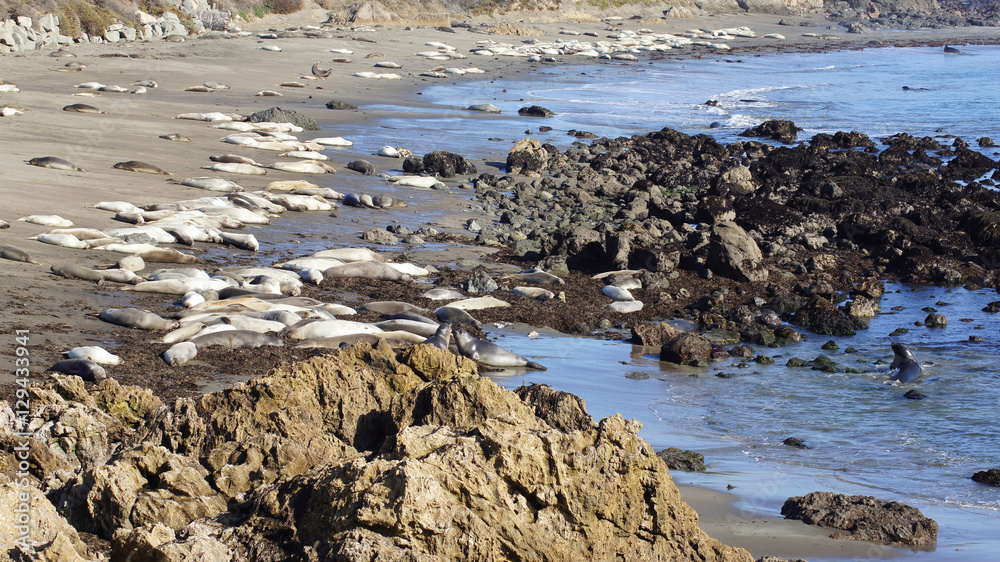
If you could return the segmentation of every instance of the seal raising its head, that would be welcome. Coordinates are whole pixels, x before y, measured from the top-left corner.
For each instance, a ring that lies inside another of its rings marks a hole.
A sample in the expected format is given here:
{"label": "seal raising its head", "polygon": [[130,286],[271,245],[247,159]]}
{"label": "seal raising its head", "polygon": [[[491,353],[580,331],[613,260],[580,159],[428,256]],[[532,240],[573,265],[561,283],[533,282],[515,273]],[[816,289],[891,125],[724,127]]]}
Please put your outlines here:
{"label": "seal raising its head", "polygon": [[905,346],[895,341],[891,346],[894,353],[894,358],[890,366],[890,370],[899,369],[896,373],[890,377],[890,380],[905,383],[909,382],[917,378],[921,373],[921,366],[911,351]]}

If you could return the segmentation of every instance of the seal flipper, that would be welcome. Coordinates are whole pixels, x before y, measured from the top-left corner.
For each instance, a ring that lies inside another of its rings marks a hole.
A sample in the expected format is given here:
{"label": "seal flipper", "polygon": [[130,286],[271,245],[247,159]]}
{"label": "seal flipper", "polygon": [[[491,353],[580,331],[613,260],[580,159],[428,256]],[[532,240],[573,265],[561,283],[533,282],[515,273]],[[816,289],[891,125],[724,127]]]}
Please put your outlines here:
{"label": "seal flipper", "polygon": [[537,370],[546,371],[547,369],[546,367],[536,362],[532,361],[528,361],[526,364],[526,367]]}

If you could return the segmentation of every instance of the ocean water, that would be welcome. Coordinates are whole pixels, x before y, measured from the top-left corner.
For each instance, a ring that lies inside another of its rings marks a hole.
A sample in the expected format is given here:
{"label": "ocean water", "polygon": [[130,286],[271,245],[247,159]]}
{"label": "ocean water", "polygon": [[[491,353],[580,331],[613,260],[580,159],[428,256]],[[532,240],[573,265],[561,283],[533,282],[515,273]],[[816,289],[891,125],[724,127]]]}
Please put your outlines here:
{"label": "ocean water", "polygon": [[[770,119],[790,119],[803,129],[799,139],[807,139],[818,132],[860,131],[876,139],[900,132],[923,136],[947,134],[960,136],[972,144],[982,136],[1000,137],[1000,115],[995,94],[1000,74],[1000,46],[961,46],[963,54],[944,54],[940,48],[877,48],[854,51],[760,55],[732,55],[700,59],[666,59],[626,64],[612,63],[575,66],[537,65],[530,72],[516,77],[433,85],[423,92],[423,99],[437,105],[440,111],[422,116],[405,115],[384,121],[401,143],[418,151],[450,146],[465,153],[481,150],[496,153],[489,137],[512,141],[525,137],[524,130],[533,130],[535,138],[561,146],[574,140],[565,134],[570,129],[589,131],[601,136],[628,136],[669,127],[690,134],[711,134],[724,143],[739,140],[740,131]],[[476,119],[485,127],[469,127],[468,104],[489,102],[503,109],[503,114]],[[527,105],[542,105],[558,115],[544,119],[517,116],[517,110]],[[427,135],[423,126],[430,123],[443,134]],[[537,133],[539,124],[554,127],[552,133]],[[708,100],[718,102],[717,106],[704,105]],[[503,144],[504,154],[511,144]]]}
{"label": "ocean water", "polygon": [[[581,396],[596,419],[618,412],[645,423],[641,435],[657,448],[676,446],[705,452],[710,470],[705,474],[674,473],[675,479],[721,489],[732,483],[746,513],[777,514],[785,497],[821,490],[870,495],[912,504],[941,524],[937,549],[899,552],[900,556],[925,560],[993,560],[1000,549],[1000,490],[971,482],[973,472],[1000,466],[1000,325],[997,315],[981,312],[986,303],[1000,299],[998,292],[889,285],[880,316],[852,339],[810,335],[800,344],[758,351],[774,356],[776,364],[739,366],[736,361],[721,361],[707,368],[679,367],[657,361],[655,351],[628,344],[549,334],[529,339],[522,330],[490,326],[491,337],[502,345],[547,365],[548,371],[510,371],[491,376],[506,388],[536,381]],[[689,134],[708,133],[723,142],[736,141],[741,130],[769,119],[790,119],[803,129],[800,139],[822,132],[859,130],[875,139],[900,132],[923,136],[958,135],[971,143],[985,135],[1000,140],[1000,114],[994,94],[1000,73],[1000,46],[967,46],[961,55],[944,55],[939,48],[894,48],[759,56],[725,55],[713,58],[569,66],[538,65],[524,75],[431,85],[421,95],[432,107],[418,111],[389,105],[370,109],[383,113],[378,131],[332,127],[338,133],[370,143],[373,151],[383,144],[408,147],[418,154],[441,148],[484,160],[498,172],[510,145],[531,130],[538,139],[564,147],[576,140],[565,133],[572,128],[607,136],[626,136],[670,127]],[[923,376],[909,385],[887,384],[892,341],[906,343],[924,365]],[[862,374],[828,373],[784,366],[790,356],[810,360],[822,354]],[[933,329],[914,325],[926,316],[929,306],[948,316],[947,328]],[[557,117],[542,119],[517,116],[517,109],[534,103],[556,111]],[[473,103],[492,103],[504,109],[501,115],[472,114],[462,108]],[[801,438],[811,449],[794,449],[781,444],[786,437]],[[908,400],[901,395],[913,388],[928,396],[923,400]],[[833,339],[840,350],[822,351],[821,345]],[[910,330],[900,337],[888,336],[897,327]],[[538,134],[539,125],[553,126],[553,132]],[[995,159],[998,149],[982,149]]]}

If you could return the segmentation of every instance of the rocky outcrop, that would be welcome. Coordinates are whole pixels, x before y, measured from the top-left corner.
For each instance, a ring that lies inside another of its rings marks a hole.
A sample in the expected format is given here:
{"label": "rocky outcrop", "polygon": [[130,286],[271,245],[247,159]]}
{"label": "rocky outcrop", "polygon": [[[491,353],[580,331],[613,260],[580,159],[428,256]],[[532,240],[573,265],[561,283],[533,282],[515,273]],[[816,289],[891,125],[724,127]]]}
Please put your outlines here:
{"label": "rocky outcrop", "polygon": [[750,561],[747,551],[727,547],[705,535],[697,526],[697,514],[682,502],[664,463],[637,434],[640,424],[615,416],[594,423],[580,398],[536,384],[513,393],[478,375],[474,362],[433,346],[417,345],[397,353],[383,343],[374,347],[362,343],[274,371],[227,390],[165,406],[138,388],[119,386],[109,379],[87,390],[77,378],[57,376],[31,393],[42,407],[30,423],[37,428],[60,412],[61,435],[85,435],[85,429],[99,420],[108,440],[76,440],[74,450],[52,448],[34,433],[32,447],[73,464],[65,478],[38,483],[55,500],[60,513],[45,518],[57,531],[58,559],[87,555],[75,532],[85,529],[111,542],[113,555],[162,560],[215,560],[313,558],[342,560],[550,558],[571,559],[692,559]]}
{"label": "rocky outcrop", "polygon": [[706,366],[712,359],[713,344],[703,336],[690,332],[685,332],[662,345],[660,353],[660,360],[685,365]]}
{"label": "rocky outcrop", "polygon": [[796,519],[812,525],[844,530],[852,534],[847,536],[837,533],[832,534],[833,538],[844,538],[896,545],[917,546],[928,546],[936,543],[938,524],[925,516],[917,509],[898,502],[879,500],[870,496],[849,496],[827,492],[813,492],[805,496],[788,498],[782,507],[781,513],[787,519]]}
{"label": "rocky outcrop", "polygon": [[268,109],[256,112],[247,117],[247,121],[254,123],[261,122],[269,122],[290,123],[308,130],[318,131],[319,127],[314,120],[294,110],[286,110],[279,107],[273,107]]}
{"label": "rocky outcrop", "polygon": [[459,175],[477,174],[476,166],[460,155],[446,151],[435,151],[425,155],[422,159],[414,157],[407,158],[403,163],[403,171],[410,174],[423,174],[432,175],[442,178],[452,178]]}
{"label": "rocky outcrop", "polygon": [[797,138],[797,133],[802,129],[795,125],[792,121],[786,120],[769,120],[755,127],[749,128],[740,133],[740,136],[753,137],[764,137],[788,144],[794,142]]}
{"label": "rocky outcrop", "polygon": [[972,480],[986,485],[1000,487],[1000,468],[992,468],[987,470],[977,472],[972,475]]}
{"label": "rocky outcrop", "polygon": [[757,244],[743,228],[732,222],[722,222],[712,227],[708,251],[708,265],[712,270],[728,277],[743,281],[758,282],[766,281],[768,277],[768,271],[762,264],[763,256]]}
{"label": "rocky outcrop", "polygon": [[542,171],[546,169],[549,158],[549,154],[537,139],[526,138],[517,142],[508,154],[506,164],[507,173],[532,177],[539,177]]}

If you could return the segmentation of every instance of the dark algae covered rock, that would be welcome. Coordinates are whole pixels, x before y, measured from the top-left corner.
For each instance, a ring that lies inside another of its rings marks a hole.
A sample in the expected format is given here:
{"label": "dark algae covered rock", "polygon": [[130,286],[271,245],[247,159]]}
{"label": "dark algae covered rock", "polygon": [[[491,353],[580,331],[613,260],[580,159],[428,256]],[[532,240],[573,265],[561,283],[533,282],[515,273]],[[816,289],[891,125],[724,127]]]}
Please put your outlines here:
{"label": "dark algae covered rock", "polygon": [[850,535],[835,533],[831,537],[875,542],[884,544],[914,546],[927,546],[936,544],[938,527],[936,522],[926,517],[917,509],[898,502],[879,500],[870,496],[850,496],[826,492],[813,492],[806,495],[789,498],[781,508],[781,514],[787,519],[800,520],[808,524],[847,531]]}

